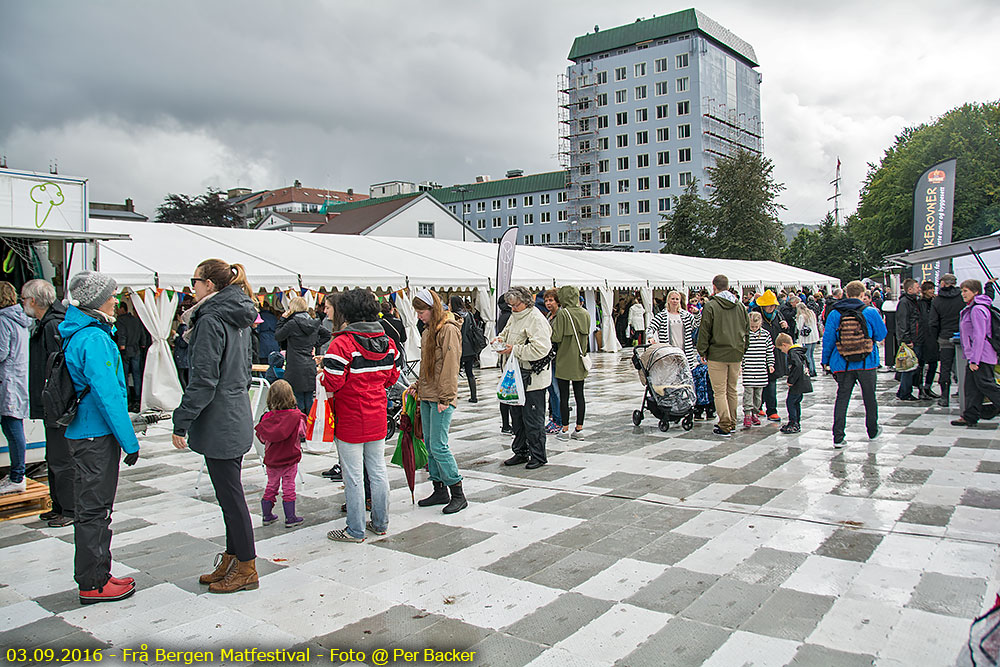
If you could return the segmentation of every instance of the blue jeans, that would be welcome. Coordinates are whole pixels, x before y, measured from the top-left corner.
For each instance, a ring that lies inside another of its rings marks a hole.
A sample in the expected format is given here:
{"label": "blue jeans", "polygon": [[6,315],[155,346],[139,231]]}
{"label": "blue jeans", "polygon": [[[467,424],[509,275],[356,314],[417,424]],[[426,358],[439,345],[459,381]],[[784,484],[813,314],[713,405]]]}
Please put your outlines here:
{"label": "blue jeans", "polygon": [[428,466],[431,480],[438,481],[450,486],[462,481],[462,477],[459,473],[457,465],[448,443],[450,425],[454,410],[454,406],[450,406],[442,412],[438,412],[438,403],[429,401],[421,401],[420,406],[424,441],[428,454]]}
{"label": "blue jeans", "polygon": [[294,393],[299,410],[308,415],[314,402],[314,391],[301,392],[295,391],[292,393]]}
{"label": "blue jeans", "polygon": [[22,420],[11,416],[0,416],[0,426],[8,444],[10,463],[10,470],[9,477],[11,482],[18,483],[23,480],[25,471],[26,443]]}
{"label": "blue jeans", "polygon": [[916,370],[912,370],[906,372],[900,373],[900,384],[896,395],[898,398],[911,397],[914,384],[914,379],[916,375]]}
{"label": "blue jeans", "polygon": [[548,389],[549,409],[553,417],[554,423],[558,426],[562,426],[564,421],[561,417],[561,409],[559,388],[556,381],[554,363],[551,370],[551,383]]}
{"label": "blue jeans", "polygon": [[128,378],[132,377],[134,396],[134,400],[137,402],[141,400],[141,395],[143,380],[143,360],[141,356],[138,357],[129,357],[124,359],[123,370],[127,382]]}
{"label": "blue jeans", "polygon": [[788,414],[788,423],[791,424],[800,425],[801,417],[801,403],[803,398],[803,394],[789,391],[786,397],[786,407]]}
{"label": "blue jeans", "polygon": [[385,530],[388,526],[388,496],[389,490],[384,453],[385,443],[384,439],[362,443],[347,443],[338,439],[336,443],[345,485],[347,508],[347,533],[356,538],[365,538],[365,507],[364,476],[366,472],[371,483],[372,503],[372,524],[378,530]]}
{"label": "blue jeans", "polygon": [[815,375],[816,371],[814,357],[814,350],[817,343],[807,343],[803,345],[805,351],[805,355],[807,362],[808,370],[811,375]]}

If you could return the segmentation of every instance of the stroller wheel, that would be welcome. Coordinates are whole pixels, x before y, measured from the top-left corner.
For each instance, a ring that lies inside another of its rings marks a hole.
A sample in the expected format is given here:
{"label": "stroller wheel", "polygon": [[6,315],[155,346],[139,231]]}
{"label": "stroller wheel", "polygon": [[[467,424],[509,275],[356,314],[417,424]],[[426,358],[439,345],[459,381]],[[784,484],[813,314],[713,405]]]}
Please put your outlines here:
{"label": "stroller wheel", "polygon": [[667,432],[669,429],[669,422],[665,420],[660,420],[659,425],[659,430],[663,432]]}
{"label": "stroller wheel", "polygon": [[681,422],[682,428],[686,431],[690,431],[693,426],[693,414],[689,413],[684,416]]}
{"label": "stroller wheel", "polygon": [[387,432],[386,439],[387,441],[395,435],[396,429],[396,424],[394,419],[390,417],[387,420]]}
{"label": "stroller wheel", "polygon": [[639,426],[643,420],[644,414],[642,410],[635,410],[632,414],[632,421],[635,426]]}

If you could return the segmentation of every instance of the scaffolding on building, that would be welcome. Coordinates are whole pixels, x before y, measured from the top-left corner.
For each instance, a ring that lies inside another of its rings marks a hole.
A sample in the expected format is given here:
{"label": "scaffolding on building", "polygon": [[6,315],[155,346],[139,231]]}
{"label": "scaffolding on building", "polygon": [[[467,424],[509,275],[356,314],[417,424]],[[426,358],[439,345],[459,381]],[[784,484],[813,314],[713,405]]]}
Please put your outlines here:
{"label": "scaffolding on building", "polygon": [[559,143],[558,155],[561,166],[567,173],[567,183],[565,209],[569,243],[578,243],[593,239],[594,227],[599,215],[598,157],[599,153],[596,82],[593,63],[583,63],[580,70],[572,78],[566,74],[559,75],[557,83],[558,95]]}
{"label": "scaffolding on building", "polygon": [[741,148],[757,154],[762,154],[762,128],[760,119],[756,116],[749,116],[745,113],[740,113],[723,103],[717,103],[714,99],[706,97],[702,99],[702,116],[703,150],[705,154],[705,166],[711,166],[717,157],[730,155]]}

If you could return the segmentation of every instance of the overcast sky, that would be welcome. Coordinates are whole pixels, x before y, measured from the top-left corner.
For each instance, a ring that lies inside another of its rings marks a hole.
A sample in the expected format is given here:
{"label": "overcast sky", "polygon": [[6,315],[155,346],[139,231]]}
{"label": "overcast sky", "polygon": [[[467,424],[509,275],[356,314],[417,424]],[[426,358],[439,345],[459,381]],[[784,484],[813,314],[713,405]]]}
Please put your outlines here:
{"label": "overcast sky", "polygon": [[466,2],[438,0],[368,2],[173,0],[169,2],[0,0],[0,150],[11,168],[44,172],[55,158],[61,174],[89,177],[91,201],[120,202],[132,196],[139,211],[151,216],[167,192],[199,193],[207,187],[272,189],[300,180],[304,185],[364,192],[371,183],[390,180],[432,180],[448,185],[521,167],[527,173],[557,169],[556,76],[565,70],[572,40],[599,25],[604,29],[694,6],[754,46],[760,63],[765,154],[774,161],[776,178],[785,184],[783,222],[816,222],[828,211],[837,156],[842,160],[842,209],[853,212],[868,162],[876,162],[901,128],[927,121],[962,103],[1000,98],[996,69],[1000,59],[1000,15],[995,0],[953,2],[842,0],[836,3],[704,0],[696,5],[624,0]]}

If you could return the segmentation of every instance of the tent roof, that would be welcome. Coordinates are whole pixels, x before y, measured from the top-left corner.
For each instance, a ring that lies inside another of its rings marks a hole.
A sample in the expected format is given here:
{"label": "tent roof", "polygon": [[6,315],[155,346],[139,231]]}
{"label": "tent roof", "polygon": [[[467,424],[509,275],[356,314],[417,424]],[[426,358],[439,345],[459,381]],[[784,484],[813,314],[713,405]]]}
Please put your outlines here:
{"label": "tent roof", "polygon": [[950,243],[925,249],[887,255],[885,260],[906,266],[912,266],[935,262],[993,250],[1000,248],[1000,235],[994,234]]}

